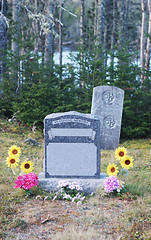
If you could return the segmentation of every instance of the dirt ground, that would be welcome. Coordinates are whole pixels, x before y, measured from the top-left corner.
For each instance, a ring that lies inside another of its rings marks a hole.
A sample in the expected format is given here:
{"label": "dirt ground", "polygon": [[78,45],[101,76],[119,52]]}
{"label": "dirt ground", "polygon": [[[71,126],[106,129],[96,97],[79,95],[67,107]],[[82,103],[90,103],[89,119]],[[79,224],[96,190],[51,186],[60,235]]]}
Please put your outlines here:
{"label": "dirt ground", "polygon": [[[14,212],[12,211],[7,217],[9,223],[7,229],[3,231],[2,239],[28,240],[26,239],[34,240],[38,239],[71,240],[89,240],[98,239],[103,240],[105,239],[109,240],[136,239],[142,239],[151,240],[151,222],[146,217],[138,220],[137,217],[137,211],[141,211],[141,200],[134,201],[131,199],[124,199],[117,198],[113,200],[112,198],[101,198],[99,195],[94,197],[90,198],[82,205],[78,206],[74,203],[67,201],[52,200],[34,199],[29,199],[22,203],[16,204]],[[136,212],[136,221],[134,221],[134,213]],[[131,215],[131,214],[133,214],[133,219]]]}

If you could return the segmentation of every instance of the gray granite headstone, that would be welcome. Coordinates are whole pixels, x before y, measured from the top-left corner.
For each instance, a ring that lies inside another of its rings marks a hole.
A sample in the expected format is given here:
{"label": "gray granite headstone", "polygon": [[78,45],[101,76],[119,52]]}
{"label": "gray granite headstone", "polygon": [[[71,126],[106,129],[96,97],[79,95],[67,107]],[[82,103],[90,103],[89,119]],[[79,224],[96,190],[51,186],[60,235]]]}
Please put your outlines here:
{"label": "gray granite headstone", "polygon": [[102,187],[106,174],[102,173],[100,175],[100,121],[99,117],[94,116],[91,114],[84,114],[76,112],[67,112],[63,113],[57,113],[51,114],[45,117],[44,122],[45,144],[45,152],[44,171],[39,174],[39,184],[44,190],[49,191],[57,191],[57,185],[61,179],[70,179],[70,181],[75,181],[82,187],[85,194],[89,194],[96,191]]}
{"label": "gray granite headstone", "polygon": [[45,177],[48,178],[62,177],[67,178],[100,178],[100,140],[99,136],[100,132],[100,122],[99,118],[94,116],[90,114],[84,114],[76,112],[67,112],[63,113],[57,113],[51,114],[45,117],[44,123],[45,133]]}
{"label": "gray granite headstone", "polygon": [[100,140],[101,148],[106,150],[109,149],[116,149],[119,145],[120,134],[121,128],[122,112],[123,108],[124,92],[122,89],[112,86],[98,86],[93,89],[92,106],[91,111],[91,115],[92,114],[99,116],[100,120]]}

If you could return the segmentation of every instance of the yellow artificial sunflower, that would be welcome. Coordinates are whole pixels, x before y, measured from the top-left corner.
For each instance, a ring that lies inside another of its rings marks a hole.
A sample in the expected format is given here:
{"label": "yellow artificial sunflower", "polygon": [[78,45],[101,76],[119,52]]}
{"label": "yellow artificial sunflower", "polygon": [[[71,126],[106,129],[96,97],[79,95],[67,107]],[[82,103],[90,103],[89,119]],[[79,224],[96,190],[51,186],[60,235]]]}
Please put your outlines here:
{"label": "yellow artificial sunflower", "polygon": [[12,156],[7,157],[6,160],[6,165],[9,167],[14,168],[12,167],[16,168],[18,165],[19,160],[18,157],[12,155]]}
{"label": "yellow artificial sunflower", "polygon": [[127,151],[125,147],[120,147],[116,149],[115,152],[115,156],[118,160],[122,160],[125,156],[127,153]]}
{"label": "yellow artificial sunflower", "polygon": [[113,176],[111,175],[116,176],[119,171],[118,172],[118,167],[113,163],[114,164],[109,164],[107,167],[107,172],[108,176]]}
{"label": "yellow artificial sunflower", "polygon": [[128,156],[127,154],[121,161],[121,166],[126,169],[130,169],[128,168],[133,167],[133,158]]}
{"label": "yellow artificial sunflower", "polygon": [[21,165],[21,169],[24,173],[28,173],[33,172],[31,171],[35,168],[33,167],[34,165],[32,161],[26,161],[28,160],[24,161]]}
{"label": "yellow artificial sunflower", "polygon": [[11,156],[20,157],[21,149],[22,148],[15,146],[17,145],[13,145],[9,148],[8,152],[9,156]]}

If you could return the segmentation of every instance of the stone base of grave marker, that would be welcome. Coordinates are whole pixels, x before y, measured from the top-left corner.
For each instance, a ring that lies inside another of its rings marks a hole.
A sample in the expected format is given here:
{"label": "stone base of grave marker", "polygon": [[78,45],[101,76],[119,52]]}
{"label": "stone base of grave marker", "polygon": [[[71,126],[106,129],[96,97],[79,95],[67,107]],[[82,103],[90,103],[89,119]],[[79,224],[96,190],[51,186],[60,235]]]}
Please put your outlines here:
{"label": "stone base of grave marker", "polygon": [[91,111],[92,112],[90,113],[100,117],[100,145],[102,149],[107,150],[115,149],[119,147],[119,143],[121,127],[121,123],[123,106],[124,92],[122,89],[112,86],[98,86],[93,89],[92,106]]}
{"label": "stone base of grave marker", "polygon": [[105,173],[101,173],[99,179],[90,179],[72,178],[45,178],[45,177],[44,173],[40,173],[39,176],[39,184],[42,189],[48,192],[54,192],[58,191],[58,187],[57,187],[60,180],[68,180],[70,182],[77,182],[82,189],[83,191],[86,195],[98,192],[103,188],[103,184],[105,179],[107,176],[107,174]]}

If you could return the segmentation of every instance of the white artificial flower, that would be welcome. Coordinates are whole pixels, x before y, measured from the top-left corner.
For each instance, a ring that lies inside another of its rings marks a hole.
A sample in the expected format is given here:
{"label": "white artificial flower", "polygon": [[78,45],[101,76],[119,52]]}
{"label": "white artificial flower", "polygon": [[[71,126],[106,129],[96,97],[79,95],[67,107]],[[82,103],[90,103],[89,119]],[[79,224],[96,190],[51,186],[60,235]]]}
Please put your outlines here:
{"label": "white artificial flower", "polygon": [[69,187],[71,190],[75,189],[75,186],[71,183],[70,182]]}
{"label": "white artificial flower", "polygon": [[56,200],[57,196],[56,195],[53,199],[53,201]]}
{"label": "white artificial flower", "polygon": [[72,200],[72,198],[69,194],[65,194],[63,198],[65,199],[69,199],[68,198]]}
{"label": "white artificial flower", "polygon": [[60,180],[58,184],[58,188],[61,187],[67,187],[69,184],[68,180]]}
{"label": "white artificial flower", "polygon": [[117,192],[120,192],[120,188],[119,189],[118,187]]}

